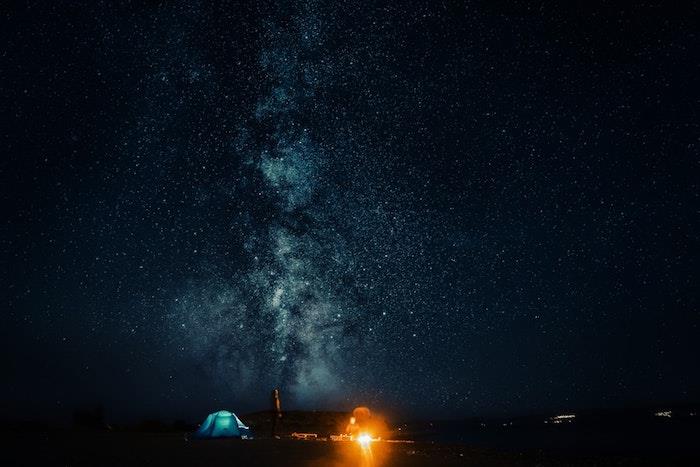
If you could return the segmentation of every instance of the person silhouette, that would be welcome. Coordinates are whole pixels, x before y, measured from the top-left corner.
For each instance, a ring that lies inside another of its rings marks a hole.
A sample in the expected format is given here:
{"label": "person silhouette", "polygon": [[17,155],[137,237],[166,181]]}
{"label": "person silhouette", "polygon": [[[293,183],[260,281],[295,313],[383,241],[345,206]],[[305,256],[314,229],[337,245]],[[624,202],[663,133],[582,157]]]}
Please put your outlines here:
{"label": "person silhouette", "polygon": [[279,435],[277,433],[278,428],[281,424],[282,415],[281,406],[280,393],[279,389],[275,388],[272,392],[271,398],[272,404],[272,409],[271,413],[272,419],[272,438],[279,438]]}

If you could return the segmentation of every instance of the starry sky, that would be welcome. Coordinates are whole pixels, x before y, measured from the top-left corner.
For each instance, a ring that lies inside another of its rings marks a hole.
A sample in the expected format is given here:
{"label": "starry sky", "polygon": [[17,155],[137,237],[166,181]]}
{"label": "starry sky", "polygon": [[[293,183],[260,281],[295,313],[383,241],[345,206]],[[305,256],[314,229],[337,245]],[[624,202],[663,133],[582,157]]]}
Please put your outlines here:
{"label": "starry sky", "polygon": [[24,2],[2,8],[0,64],[1,144],[2,374],[0,414],[69,414],[76,406],[100,404],[114,418],[197,418],[222,407],[244,412],[267,408],[270,389],[280,386],[284,408],[347,409],[362,403],[404,416],[439,417],[514,415],[546,410],[697,401],[700,397],[698,287],[698,176],[699,120],[697,7],[644,2],[566,2],[566,6],[532,2],[396,1],[187,1]]}

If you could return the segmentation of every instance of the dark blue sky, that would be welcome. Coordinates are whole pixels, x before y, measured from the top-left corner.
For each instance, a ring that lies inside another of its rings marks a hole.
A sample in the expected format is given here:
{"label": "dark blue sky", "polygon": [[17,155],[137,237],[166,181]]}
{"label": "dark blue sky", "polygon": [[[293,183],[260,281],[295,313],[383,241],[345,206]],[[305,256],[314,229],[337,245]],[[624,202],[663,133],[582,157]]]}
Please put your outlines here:
{"label": "dark blue sky", "polygon": [[698,401],[698,176],[697,7],[587,2],[557,6],[527,2],[221,2],[43,2],[3,9],[1,31],[2,185],[3,362],[2,413],[68,414],[76,406],[101,403],[115,418],[154,416],[195,418],[214,409],[265,409],[270,388],[280,385],[286,408],[348,408],[360,403],[402,414],[445,416],[519,414],[542,410]]}

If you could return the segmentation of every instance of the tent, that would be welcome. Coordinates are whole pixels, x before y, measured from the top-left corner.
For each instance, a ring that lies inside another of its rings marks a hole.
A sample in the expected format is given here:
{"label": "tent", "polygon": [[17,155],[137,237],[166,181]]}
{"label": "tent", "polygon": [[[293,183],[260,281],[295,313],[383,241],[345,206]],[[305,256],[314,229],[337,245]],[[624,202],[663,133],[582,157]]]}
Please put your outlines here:
{"label": "tent", "polygon": [[232,437],[247,439],[253,438],[249,428],[233,413],[225,410],[210,413],[195,433],[193,433],[192,438],[199,439],[221,438]]}

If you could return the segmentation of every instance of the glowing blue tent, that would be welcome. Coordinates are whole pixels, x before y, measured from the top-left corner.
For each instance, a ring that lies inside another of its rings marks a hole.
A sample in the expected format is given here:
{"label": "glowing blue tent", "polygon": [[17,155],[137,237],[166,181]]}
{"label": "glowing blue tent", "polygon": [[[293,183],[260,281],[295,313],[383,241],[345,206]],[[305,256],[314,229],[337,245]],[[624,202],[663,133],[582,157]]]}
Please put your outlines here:
{"label": "glowing blue tent", "polygon": [[250,430],[234,413],[223,410],[208,415],[204,422],[200,426],[197,431],[193,433],[192,438],[199,439],[221,438],[232,437],[247,439],[252,438]]}

